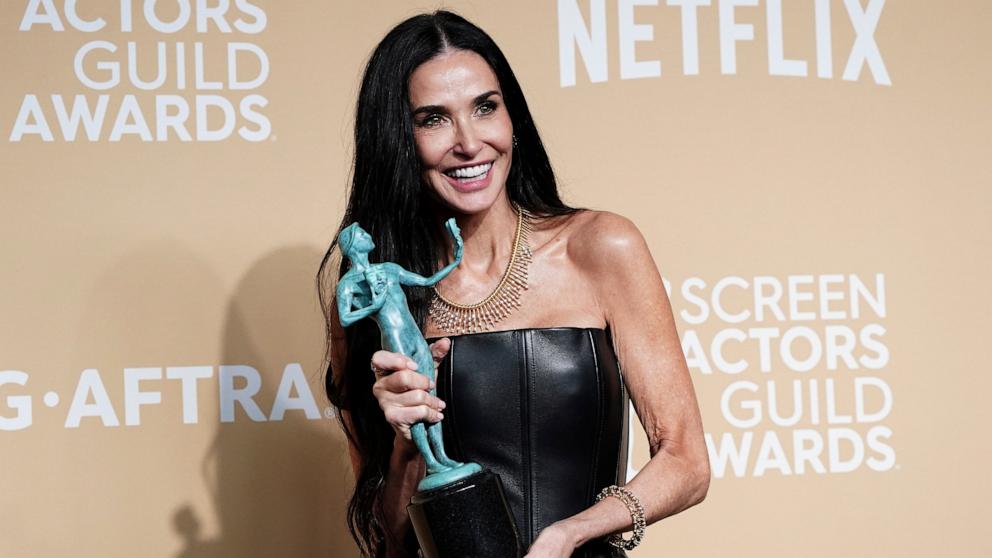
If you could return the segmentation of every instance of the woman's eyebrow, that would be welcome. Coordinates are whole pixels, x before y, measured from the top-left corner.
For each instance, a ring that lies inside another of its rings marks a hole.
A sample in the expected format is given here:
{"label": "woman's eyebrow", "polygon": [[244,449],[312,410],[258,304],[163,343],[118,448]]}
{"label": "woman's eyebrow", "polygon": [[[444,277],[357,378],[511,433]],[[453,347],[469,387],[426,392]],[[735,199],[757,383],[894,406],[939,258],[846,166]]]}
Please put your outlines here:
{"label": "woman's eyebrow", "polygon": [[474,105],[482,102],[492,95],[500,95],[499,91],[494,90],[490,90],[477,96],[473,99]]}
{"label": "woman's eyebrow", "polygon": [[[443,106],[439,105],[424,105],[413,110],[413,115],[424,113],[446,113],[447,109]],[[478,104],[484,101],[492,95],[501,95],[499,91],[495,90],[491,90],[476,96],[473,100],[473,104]]]}
{"label": "woman's eyebrow", "polygon": [[413,114],[428,113],[444,113],[447,111],[444,106],[438,105],[426,105],[414,109]]}

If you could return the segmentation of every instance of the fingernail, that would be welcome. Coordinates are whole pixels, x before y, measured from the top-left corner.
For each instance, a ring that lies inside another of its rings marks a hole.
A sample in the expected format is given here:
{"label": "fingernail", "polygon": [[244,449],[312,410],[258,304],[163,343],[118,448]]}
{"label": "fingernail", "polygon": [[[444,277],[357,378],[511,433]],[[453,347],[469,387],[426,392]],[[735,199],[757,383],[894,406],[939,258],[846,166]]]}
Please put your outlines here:
{"label": "fingernail", "polygon": [[408,363],[408,367],[414,370],[418,369],[418,366],[416,362],[415,361],[411,361]]}
{"label": "fingernail", "polygon": [[443,419],[444,417],[443,413],[439,412],[437,413],[438,419],[439,421]]}
{"label": "fingernail", "polygon": [[439,408],[442,409],[446,408],[446,404],[443,400],[439,400]]}

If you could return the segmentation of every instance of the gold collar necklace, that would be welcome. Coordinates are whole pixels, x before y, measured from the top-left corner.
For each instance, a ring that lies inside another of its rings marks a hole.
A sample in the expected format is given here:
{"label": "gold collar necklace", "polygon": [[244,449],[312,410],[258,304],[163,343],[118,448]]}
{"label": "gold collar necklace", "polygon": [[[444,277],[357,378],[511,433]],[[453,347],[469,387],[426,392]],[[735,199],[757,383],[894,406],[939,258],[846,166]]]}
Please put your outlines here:
{"label": "gold collar necklace", "polygon": [[474,304],[461,304],[447,299],[440,294],[437,285],[434,286],[434,295],[429,308],[429,316],[441,330],[454,334],[473,333],[492,330],[493,326],[519,307],[521,292],[528,288],[528,267],[532,260],[532,254],[528,240],[531,229],[528,213],[520,207],[513,204],[518,216],[512,251],[509,263],[499,283],[490,295],[481,301]]}

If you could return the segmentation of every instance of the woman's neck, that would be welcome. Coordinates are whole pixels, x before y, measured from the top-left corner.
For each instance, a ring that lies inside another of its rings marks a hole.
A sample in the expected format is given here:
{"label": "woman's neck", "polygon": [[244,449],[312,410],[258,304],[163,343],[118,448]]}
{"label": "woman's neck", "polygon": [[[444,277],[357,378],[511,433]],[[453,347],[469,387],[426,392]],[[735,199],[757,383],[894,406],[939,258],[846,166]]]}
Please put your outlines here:
{"label": "woman's neck", "polygon": [[[504,194],[487,210],[472,215],[460,215],[456,217],[464,244],[464,255],[460,267],[473,275],[480,274],[501,274],[510,257],[518,218],[517,213]],[[448,237],[449,254],[451,254],[451,241]]]}

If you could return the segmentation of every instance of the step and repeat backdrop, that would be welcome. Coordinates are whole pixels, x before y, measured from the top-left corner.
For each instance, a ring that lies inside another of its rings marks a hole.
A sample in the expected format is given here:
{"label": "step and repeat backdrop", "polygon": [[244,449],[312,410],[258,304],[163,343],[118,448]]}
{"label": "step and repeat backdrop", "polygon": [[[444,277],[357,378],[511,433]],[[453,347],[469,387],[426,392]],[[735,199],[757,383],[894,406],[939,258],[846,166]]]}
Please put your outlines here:
{"label": "step and repeat backdrop", "polygon": [[[652,526],[634,556],[990,556],[992,545],[983,535],[992,488],[988,473],[989,313],[992,92],[990,3],[980,0],[565,0],[485,2],[444,2],[491,33],[505,51],[521,82],[571,204],[623,213],[641,227],[666,282],[702,410],[714,481],[704,504]],[[443,6],[437,2],[202,0],[4,0],[0,2],[0,208],[0,555],[14,557],[102,557],[357,556],[343,521],[353,480],[345,442],[322,391],[322,323],[314,286],[316,267],[342,216],[351,155],[351,123],[362,66],[375,43],[400,19]],[[649,459],[647,443],[634,418],[631,475]]]}

